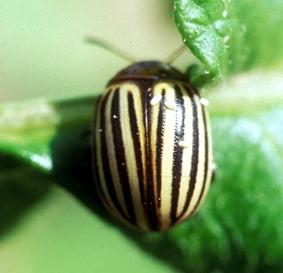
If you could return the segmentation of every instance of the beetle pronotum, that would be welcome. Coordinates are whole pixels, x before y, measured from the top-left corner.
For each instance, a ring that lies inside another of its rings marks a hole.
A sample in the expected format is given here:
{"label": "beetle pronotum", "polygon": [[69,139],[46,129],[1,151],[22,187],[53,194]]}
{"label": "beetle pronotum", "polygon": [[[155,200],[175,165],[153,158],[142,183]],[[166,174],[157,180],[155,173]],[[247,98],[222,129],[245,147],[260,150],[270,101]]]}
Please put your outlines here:
{"label": "beetle pronotum", "polygon": [[104,93],[100,96],[96,105],[93,127],[93,144],[94,166],[98,189],[102,200],[108,210],[116,217],[129,225],[145,230],[165,230],[194,214],[204,199],[209,188],[213,171],[212,156],[212,148],[208,116],[206,110],[207,101],[201,99],[196,89],[192,87],[183,74],[168,64],[154,61],[137,62],[119,72],[115,77],[110,80]]}

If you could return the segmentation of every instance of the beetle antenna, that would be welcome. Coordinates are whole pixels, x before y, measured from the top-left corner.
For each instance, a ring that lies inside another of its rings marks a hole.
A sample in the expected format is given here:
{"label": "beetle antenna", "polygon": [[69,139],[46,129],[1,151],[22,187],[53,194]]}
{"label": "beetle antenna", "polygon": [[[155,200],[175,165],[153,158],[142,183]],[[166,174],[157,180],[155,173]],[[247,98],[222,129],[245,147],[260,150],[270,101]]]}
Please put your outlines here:
{"label": "beetle antenna", "polygon": [[98,46],[109,51],[113,53],[117,56],[132,63],[136,62],[135,58],[131,56],[130,55],[119,48],[108,42],[99,38],[95,37],[88,36],[85,40],[86,42],[93,45]]}
{"label": "beetle antenna", "polygon": [[179,47],[165,59],[165,63],[170,64],[172,64],[184,51],[188,48],[183,44]]}

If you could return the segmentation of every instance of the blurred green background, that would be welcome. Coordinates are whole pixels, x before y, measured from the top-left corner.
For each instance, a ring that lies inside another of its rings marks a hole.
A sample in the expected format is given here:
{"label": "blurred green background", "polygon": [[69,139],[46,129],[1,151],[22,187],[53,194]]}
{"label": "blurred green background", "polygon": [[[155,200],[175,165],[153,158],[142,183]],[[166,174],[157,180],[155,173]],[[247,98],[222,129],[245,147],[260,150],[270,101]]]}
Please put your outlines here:
{"label": "blurred green background", "polygon": [[[189,6],[187,14],[180,8],[180,17],[188,15],[189,23],[198,17],[192,28],[180,27],[183,37],[191,37],[195,55],[202,60],[216,52],[216,63],[226,61],[225,65],[240,65],[237,75],[231,75],[202,90],[210,101],[211,124],[214,140],[215,158],[218,165],[217,178],[200,212],[190,220],[166,233],[142,233],[130,230],[111,219],[101,206],[95,193],[91,176],[88,139],[81,134],[89,128],[94,99],[80,99],[85,96],[95,96],[101,93],[108,80],[128,63],[105,49],[85,44],[85,36],[92,35],[112,43],[140,60],[153,59],[163,60],[183,43],[173,20],[173,1],[134,0],[125,2],[121,0],[71,1],[52,0],[8,1],[0,0],[0,238],[0,273],[92,273],[133,272],[246,273],[283,273],[283,125],[283,89],[281,51],[277,50],[283,43],[281,39],[283,0],[244,0],[234,1],[194,0],[175,1]],[[187,51],[179,57],[174,64],[182,70],[197,60]],[[215,52],[209,51],[215,44],[197,38],[209,28],[217,44]],[[227,59],[222,52],[223,47],[232,60]],[[222,11],[229,6],[228,18]],[[275,60],[268,60],[271,55],[279,62],[273,66]],[[226,33],[232,38],[227,40]],[[250,71],[243,70],[252,67]]]}
{"label": "blurred green background", "polygon": [[[1,0],[0,29],[0,57],[1,61],[0,74],[0,97],[1,101],[27,99],[36,97],[61,98],[88,95],[101,92],[108,80],[120,69],[129,63],[104,49],[86,44],[84,40],[86,36],[93,35],[112,43],[132,55],[138,60],[153,59],[163,59],[181,44],[180,38],[172,18],[172,1],[165,0],[161,1],[154,1],[146,0],[142,1],[134,0],[126,3],[122,0],[106,1],[101,0],[91,1],[80,1],[76,0],[66,1],[61,0],[55,1],[32,0],[28,1],[5,1]],[[187,64],[186,58],[181,63]]]}

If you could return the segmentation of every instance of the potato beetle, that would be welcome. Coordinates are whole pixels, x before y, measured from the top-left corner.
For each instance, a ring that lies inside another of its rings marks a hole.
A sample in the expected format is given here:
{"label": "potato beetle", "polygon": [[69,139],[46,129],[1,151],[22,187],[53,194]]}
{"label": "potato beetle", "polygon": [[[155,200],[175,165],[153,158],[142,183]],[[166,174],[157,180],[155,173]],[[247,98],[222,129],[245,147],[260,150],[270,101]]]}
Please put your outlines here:
{"label": "potato beetle", "polygon": [[99,98],[96,105],[93,126],[93,156],[97,187],[101,198],[106,208],[117,218],[131,226],[147,231],[153,230],[158,231],[166,230],[194,214],[203,201],[210,186],[213,169],[213,158],[209,119],[206,109],[207,101],[201,98],[196,89],[191,86],[184,74],[168,64],[156,61],[146,61],[133,64],[119,72],[116,76],[109,81],[105,91]]}

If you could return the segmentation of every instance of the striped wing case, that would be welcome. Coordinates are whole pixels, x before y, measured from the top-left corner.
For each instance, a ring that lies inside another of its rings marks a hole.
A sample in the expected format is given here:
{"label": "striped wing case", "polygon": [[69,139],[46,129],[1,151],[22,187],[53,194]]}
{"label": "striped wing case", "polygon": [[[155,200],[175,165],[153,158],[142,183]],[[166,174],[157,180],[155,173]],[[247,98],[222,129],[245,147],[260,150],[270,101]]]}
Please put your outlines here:
{"label": "striped wing case", "polygon": [[94,132],[94,143],[95,167],[99,192],[104,204],[116,217],[130,225],[135,226],[143,230],[165,230],[192,215],[198,208],[202,202],[209,188],[212,174],[212,155],[210,131],[207,113],[198,94],[188,83],[181,81],[143,81],[135,80],[110,84],[97,103]]}

